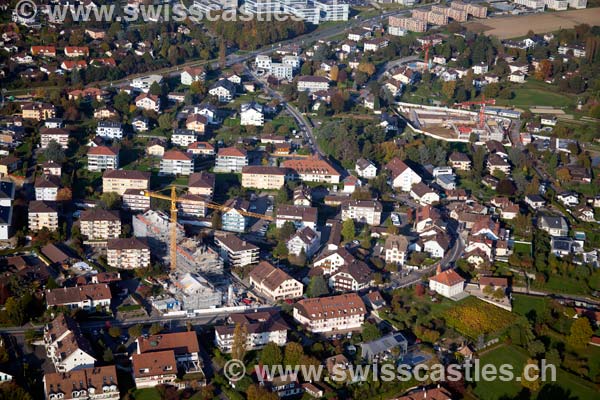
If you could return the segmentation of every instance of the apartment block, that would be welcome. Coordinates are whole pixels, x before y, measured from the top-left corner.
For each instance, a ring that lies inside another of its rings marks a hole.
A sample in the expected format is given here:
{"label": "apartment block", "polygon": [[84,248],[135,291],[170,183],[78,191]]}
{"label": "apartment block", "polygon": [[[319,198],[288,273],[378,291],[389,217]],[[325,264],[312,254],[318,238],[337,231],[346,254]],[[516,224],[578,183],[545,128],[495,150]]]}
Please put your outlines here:
{"label": "apartment block", "polygon": [[131,238],[123,238],[109,239],[107,245],[107,261],[109,266],[119,269],[127,269],[148,268],[151,264],[151,257],[150,248],[144,240],[133,237]]}
{"label": "apartment block", "polygon": [[121,233],[121,221],[118,212],[114,211],[110,211],[98,208],[82,211],[80,219],[80,226],[81,234],[87,237],[88,240],[93,241],[105,241],[109,239],[118,238]]}
{"label": "apartment block", "polygon": [[160,175],[191,175],[194,171],[194,162],[193,158],[186,153],[179,151],[175,150],[171,150],[165,152],[160,162]]}
{"label": "apartment block", "polygon": [[122,196],[122,208],[127,210],[136,211],[147,211],[150,207],[150,197],[145,195],[143,190],[135,189],[126,189]]}
{"label": "apartment block", "polygon": [[150,172],[146,172],[134,170],[106,170],[103,175],[103,193],[108,192],[115,192],[122,196],[128,189],[148,190],[150,181]]}
{"label": "apartment block", "polygon": [[57,143],[64,149],[68,149],[69,133],[67,130],[59,128],[44,128],[40,130],[40,143],[42,150],[48,147],[49,143],[53,141]]}
{"label": "apartment block", "polygon": [[119,400],[120,398],[116,369],[114,365],[108,366],[92,367],[74,370],[62,373],[58,372],[46,373],[43,379],[45,400],[94,400],[98,399],[107,400]]}
{"label": "apartment block", "polygon": [[233,314],[229,315],[225,325],[215,326],[215,344],[223,353],[230,353],[233,346],[235,326],[243,326],[247,332],[246,341],[246,350],[250,351],[261,349],[267,344],[272,342],[280,346],[284,346],[287,342],[287,332],[289,328],[288,324],[282,318],[278,311],[272,310],[267,311],[260,311],[248,313]]}
{"label": "apartment block", "polygon": [[276,301],[299,298],[303,296],[303,284],[292,277],[282,270],[265,261],[261,261],[257,266],[253,268],[249,275],[249,280],[252,287],[268,297]]}
{"label": "apartment block", "polygon": [[279,190],[285,185],[286,175],[286,169],[272,166],[246,166],[242,168],[242,187],[269,190]]}
{"label": "apartment block", "polygon": [[35,232],[39,231],[45,228],[51,231],[56,231],[58,228],[58,211],[55,205],[52,203],[44,201],[32,201],[29,203],[28,214],[28,226],[30,231]]}
{"label": "apartment block", "polygon": [[118,150],[105,146],[98,146],[96,147],[90,147],[87,154],[88,170],[93,172],[102,171],[109,169],[119,169],[119,159]]}
{"label": "apartment block", "polygon": [[215,175],[204,171],[203,171],[198,173],[194,173],[189,176],[188,183],[188,189],[189,193],[194,195],[205,196],[211,198],[213,195],[215,184]]}
{"label": "apartment block", "polygon": [[228,147],[219,149],[216,158],[214,172],[230,172],[241,173],[243,167],[248,165],[248,158],[246,150],[233,147]]}
{"label": "apartment block", "polygon": [[367,223],[368,225],[375,226],[379,225],[381,221],[382,205],[379,201],[367,200],[350,200],[342,203],[342,212],[341,216],[342,220],[352,219],[357,222],[362,223]]}
{"label": "apartment block", "polygon": [[389,34],[396,36],[403,36],[406,31],[419,32],[427,32],[427,21],[414,18],[402,18],[398,17],[390,16],[388,20],[389,22]]}
{"label": "apartment block", "polygon": [[327,90],[329,87],[329,79],[319,76],[302,76],[298,78],[297,85],[297,89],[300,93],[300,91],[308,91],[312,93],[323,90]]}
{"label": "apartment block", "polygon": [[234,267],[241,267],[247,265],[253,264],[258,262],[259,248],[256,246],[232,234],[228,234],[220,237],[215,237],[215,243],[219,246],[221,257]]}
{"label": "apartment block", "polygon": [[[82,334],[79,325],[72,319],[61,313],[49,323],[44,326],[43,335],[43,342],[46,352],[46,356],[53,364],[57,373],[61,374],[68,373],[69,371],[93,367],[96,360],[93,355],[93,351],[89,342]],[[70,387],[61,388],[53,386],[51,391],[70,390]],[[63,397],[56,397],[52,399],[59,399]],[[48,385],[47,389],[51,389]]]}
{"label": "apartment block", "polygon": [[288,160],[283,162],[282,166],[293,171],[294,175],[303,181],[312,182],[318,182],[334,184],[339,184],[341,175],[329,162],[316,156],[315,156],[304,159],[296,160]]}
{"label": "apartment block", "polygon": [[330,334],[345,333],[360,330],[364,322],[364,318],[366,311],[365,305],[361,298],[355,293],[349,293],[335,296],[305,299],[298,301],[294,306],[293,313],[293,317],[297,323],[303,325],[306,330],[313,333]]}

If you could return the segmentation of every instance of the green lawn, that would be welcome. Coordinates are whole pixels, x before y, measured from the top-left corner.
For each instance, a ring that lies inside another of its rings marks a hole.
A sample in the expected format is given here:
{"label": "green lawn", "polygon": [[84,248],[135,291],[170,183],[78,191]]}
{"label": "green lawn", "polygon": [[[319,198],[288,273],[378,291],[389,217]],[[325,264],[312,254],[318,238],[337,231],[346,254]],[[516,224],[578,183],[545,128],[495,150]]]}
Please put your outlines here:
{"label": "green lawn", "polygon": [[520,254],[530,255],[531,253],[531,244],[519,243],[514,243],[514,252]]}
{"label": "green lawn", "polygon": [[133,398],[136,400],[161,400],[161,397],[158,391],[154,388],[148,388],[144,389],[140,389],[136,390],[133,394]]}
{"label": "green lawn", "polygon": [[[513,369],[514,376],[521,376],[523,367],[528,358],[527,352],[515,346],[501,346],[482,355],[480,359],[480,365],[492,364],[497,367],[503,364],[510,364]],[[514,381],[506,382],[499,380],[493,381],[482,381],[477,383],[474,392],[481,400],[494,400],[502,398],[515,398],[520,391],[522,387],[519,383]]]}
{"label": "green lawn", "polygon": [[576,279],[563,276],[557,276],[551,275],[547,282],[543,284],[538,283],[538,281],[534,281],[532,287],[551,292],[560,293],[574,294],[585,295],[589,294],[589,290],[587,282],[581,281]]}
{"label": "green lawn", "polygon": [[535,311],[537,315],[543,314],[545,310],[548,306],[548,300],[543,297],[538,297],[530,296],[519,294],[513,294],[513,311],[518,314],[523,316],[527,315],[531,310]]}
{"label": "green lawn", "polygon": [[[482,355],[480,361],[480,365],[491,364],[498,366],[502,364],[512,364],[515,377],[521,377],[523,366],[528,359],[528,355],[526,351],[515,346],[508,345],[504,345]],[[592,384],[578,377],[563,370],[559,369],[557,372],[556,383],[547,382],[547,384],[552,384],[561,388],[571,396],[564,396],[565,399],[592,400],[597,398],[597,392]],[[476,384],[474,392],[481,400],[496,400],[502,398],[516,398],[522,387],[520,383],[515,381],[507,382],[498,380],[487,382],[482,381]],[[545,400],[544,395],[539,395],[536,400]],[[543,386],[541,391],[545,392]]]}

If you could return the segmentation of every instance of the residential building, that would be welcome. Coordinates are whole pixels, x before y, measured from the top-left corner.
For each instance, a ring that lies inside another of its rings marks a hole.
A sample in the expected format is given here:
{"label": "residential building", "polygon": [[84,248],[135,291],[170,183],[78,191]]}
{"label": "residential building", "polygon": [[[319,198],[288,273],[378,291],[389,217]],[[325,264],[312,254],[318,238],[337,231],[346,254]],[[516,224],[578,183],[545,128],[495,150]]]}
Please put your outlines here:
{"label": "residential building", "polygon": [[53,289],[49,289],[45,290],[47,307],[65,307],[68,309],[82,309],[86,311],[94,311],[98,308],[103,309],[110,307],[112,296],[110,288],[107,284],[88,284],[88,285],[69,287],[65,287]]}
{"label": "residential building", "polygon": [[183,147],[187,147],[196,142],[198,137],[197,132],[191,129],[175,129],[171,137],[171,142],[175,145]]}
{"label": "residential building", "polygon": [[400,265],[404,265],[407,259],[408,254],[409,250],[409,241],[405,236],[401,235],[388,235],[386,238],[383,250],[385,262],[388,263]]}
{"label": "residential building", "polygon": [[119,269],[127,269],[148,268],[151,264],[151,257],[150,248],[144,240],[134,237],[130,238],[112,238],[107,241],[107,262],[109,266]]}
{"label": "residential building", "polygon": [[[438,194],[431,188],[423,182],[420,182],[414,185],[413,185],[410,192],[410,196],[414,199],[418,201],[422,205],[433,204],[439,202],[440,198]],[[447,175],[439,175],[442,176],[449,176]]]}
{"label": "residential building", "polygon": [[150,197],[145,195],[144,190],[134,189],[126,189],[122,196],[122,208],[126,210],[135,211],[147,211],[150,207]]}
{"label": "residential building", "polygon": [[64,149],[68,149],[69,133],[67,130],[58,128],[44,128],[40,130],[40,145],[42,149],[48,148],[49,143],[53,141],[57,143]]}
{"label": "residential building", "polygon": [[15,184],[12,182],[4,181],[0,181],[0,240],[8,240],[12,233],[13,211],[13,206],[12,204],[15,197]]}
{"label": "residential building", "polygon": [[118,238],[121,234],[121,220],[118,212],[105,210],[100,208],[95,208],[82,211],[80,218],[80,232],[90,241],[104,241],[111,239]]}
{"label": "residential building", "polygon": [[389,23],[388,28],[388,33],[393,36],[404,36],[407,31],[418,32],[427,32],[427,22],[419,19],[407,17],[399,18],[401,17],[390,16],[388,20]]}
{"label": "residential building", "polygon": [[58,192],[61,186],[61,181],[59,176],[53,175],[43,175],[36,178],[34,185],[35,189],[35,196],[37,201],[46,201],[53,202],[57,201],[58,196]]}
{"label": "residential building", "polygon": [[189,176],[188,183],[188,190],[190,194],[209,197],[209,198],[213,196],[213,194],[215,183],[215,175],[207,172],[203,171],[198,173],[194,173]]}
{"label": "residential building", "polygon": [[246,351],[259,350],[269,343],[274,343],[281,347],[287,343],[287,332],[289,328],[288,324],[284,321],[279,312],[274,310],[234,314],[230,314],[225,325],[220,325],[215,327],[215,345],[224,353],[230,353],[232,349],[234,340],[234,332],[237,325],[243,327],[246,333]]}
{"label": "residential building", "polygon": [[115,192],[122,196],[127,189],[149,190],[150,173],[136,170],[106,170],[103,175],[103,193],[110,192]]}
{"label": "residential building", "polygon": [[293,316],[296,322],[304,326],[306,330],[313,333],[332,334],[343,333],[360,330],[364,321],[366,310],[364,303],[356,293],[350,293],[335,296],[305,299],[300,300],[294,305]]}
{"label": "residential building", "polygon": [[328,283],[332,290],[339,292],[359,291],[367,288],[373,285],[372,271],[365,262],[355,259],[352,260],[352,261],[341,266],[335,270],[332,269],[329,276]]}
{"label": "residential building", "polygon": [[143,116],[135,116],[132,122],[132,127],[135,132],[145,132],[149,130],[150,128],[150,123],[148,118]]}
{"label": "residential building", "polygon": [[21,106],[22,116],[23,119],[32,119],[38,121],[40,121],[52,118],[56,118],[56,110],[54,105],[47,103],[35,103],[31,102],[33,103],[28,103]]}
{"label": "residential building", "polygon": [[552,236],[559,237],[567,237],[569,230],[568,222],[563,216],[558,216],[548,215],[545,214],[538,217],[538,228],[544,230]]}
{"label": "residential building", "polygon": [[236,93],[236,89],[235,84],[230,81],[226,79],[221,79],[214,84],[209,90],[208,92],[211,96],[215,96],[219,101],[224,103],[232,101]]}
{"label": "residential building", "polygon": [[389,41],[385,38],[381,37],[377,37],[379,38],[376,38],[364,41],[363,46],[363,50],[366,51],[372,51],[374,52],[382,49],[388,46],[389,45]]}
{"label": "residential building", "polygon": [[121,123],[112,121],[99,121],[96,131],[96,136],[106,139],[115,140],[115,139],[120,140],[123,136],[123,131]]}
{"label": "residential building", "polygon": [[[46,355],[53,364],[57,373],[67,373],[70,371],[93,367],[96,360],[93,356],[93,351],[89,342],[83,335],[77,323],[72,319],[61,313],[44,327],[43,334],[43,340],[46,351]],[[70,390],[72,387],[66,387],[65,390]]]}
{"label": "residential building", "polygon": [[19,168],[20,164],[20,159],[12,155],[8,155],[0,159],[0,178],[11,174]]}
{"label": "residential building", "polygon": [[299,206],[280,204],[277,208],[275,221],[277,228],[281,228],[287,222],[292,222],[297,229],[308,227],[316,231],[316,228],[318,216],[318,209],[314,207]]}
{"label": "residential building", "polygon": [[41,164],[42,172],[45,175],[50,175],[61,176],[62,172],[62,168],[60,164],[56,163],[53,161],[48,161]]}
{"label": "residential building", "polygon": [[187,117],[185,125],[187,129],[192,131],[198,134],[204,134],[208,123],[208,119],[206,116],[199,114],[192,114]]}
{"label": "residential building", "polygon": [[177,363],[173,351],[161,351],[138,354],[136,353],[131,356],[133,376],[135,383],[137,389],[152,388],[160,384],[171,385],[176,383],[177,377]]}
{"label": "residential building", "polygon": [[454,269],[449,269],[444,271],[438,271],[438,273],[429,279],[429,285],[430,289],[447,298],[452,298],[461,294],[464,290],[465,279],[460,276]]}
{"label": "residential building", "polygon": [[187,145],[187,152],[194,156],[203,157],[210,157],[215,156],[216,153],[213,145],[207,142],[195,142]]}
{"label": "residential building", "polygon": [[43,379],[45,400],[55,400],[59,399],[64,400],[94,400],[98,399],[107,400],[120,400],[120,394],[116,369],[114,365],[109,366],[93,367],[74,370],[66,372],[45,373]]}
{"label": "residential building", "polygon": [[202,360],[200,357],[200,347],[197,334],[193,331],[164,333],[148,336],[138,337],[136,341],[137,348],[136,354],[154,354],[169,351],[173,353],[177,366],[183,370],[185,374],[202,373]]}
{"label": "residential building", "polygon": [[64,51],[65,56],[68,57],[88,57],[89,55],[89,48],[84,46],[65,46]]}
{"label": "residential building", "polygon": [[160,168],[159,175],[191,175],[194,171],[194,160],[186,153],[176,150],[170,150],[165,152],[160,162]]}
{"label": "residential building", "polygon": [[329,79],[319,76],[300,76],[297,81],[297,89],[299,92],[304,91],[308,91],[312,93],[323,90],[327,90],[329,87]]}
{"label": "residential building", "polygon": [[58,228],[58,212],[54,204],[43,201],[32,201],[29,203],[28,214],[28,226],[30,231],[37,232],[45,228],[51,231],[56,231]]}
{"label": "residential building", "polygon": [[233,147],[229,147],[225,148],[220,148],[217,153],[214,171],[217,172],[230,172],[241,173],[243,168],[248,165],[248,156],[246,150]]}
{"label": "residential building", "polygon": [[148,76],[139,77],[133,79],[131,85],[134,88],[144,93],[148,93],[152,84],[156,83],[160,85],[163,80],[162,76],[158,75],[150,75]]}
{"label": "residential building", "polygon": [[533,210],[536,210],[540,208],[545,206],[546,202],[542,196],[535,194],[531,194],[533,195],[526,195],[524,200],[526,204],[530,206]]}
{"label": "residential building", "polygon": [[215,243],[219,246],[221,257],[234,267],[242,267],[246,265],[254,264],[258,262],[259,248],[256,246],[232,234],[228,234],[223,236],[215,237]]}
{"label": "residential building", "polygon": [[367,179],[374,179],[377,175],[377,168],[374,163],[369,160],[363,158],[359,158],[355,164],[355,170],[358,176]]}
{"label": "residential building", "polygon": [[205,81],[206,73],[203,67],[186,67],[180,76],[180,81],[182,85],[188,86],[195,82],[201,82]]}
{"label": "residential building", "polygon": [[393,188],[398,188],[406,192],[410,192],[412,185],[419,183],[422,180],[420,176],[404,162],[398,158],[393,158],[385,167],[390,173],[391,184]]}
{"label": "residential building", "polygon": [[366,223],[372,226],[378,226],[381,221],[382,205],[379,201],[373,200],[349,200],[342,203],[342,210],[341,217],[344,222],[347,219],[352,219],[357,222],[362,223]]}
{"label": "residential building", "polygon": [[265,261],[261,261],[258,265],[253,268],[249,275],[249,280],[252,287],[268,297],[276,301],[299,298],[303,296],[303,284],[293,278],[282,270]]}
{"label": "residential building", "polygon": [[297,176],[300,180],[308,182],[320,182],[334,184],[339,184],[341,175],[330,163],[316,156],[313,156],[308,158],[297,160],[287,160],[283,162],[282,166],[293,171],[295,176]]}
{"label": "residential building", "polygon": [[103,171],[109,169],[119,169],[119,156],[118,151],[110,147],[104,146],[97,146],[95,147],[90,147],[87,154],[87,167],[88,171],[94,171],[92,172]]}
{"label": "residential building", "polygon": [[244,166],[242,169],[242,187],[269,190],[280,190],[285,184],[287,172],[286,169],[273,166]]}
{"label": "residential building", "polygon": [[449,164],[452,168],[463,171],[469,171],[471,168],[471,161],[467,155],[463,153],[457,152],[453,152],[449,157]]}
{"label": "residential building", "polygon": [[504,158],[497,154],[490,154],[487,159],[486,165],[488,170],[491,175],[494,175],[497,170],[507,175],[511,173],[511,167],[509,163]]}
{"label": "residential building", "polygon": [[159,112],[161,105],[160,96],[144,93],[136,97],[135,102],[136,107],[146,110],[150,111]]}
{"label": "residential building", "polygon": [[179,200],[177,204],[178,213],[181,217],[185,217],[202,218],[206,216],[207,210],[207,197],[195,195],[188,193],[183,195],[179,196]]}
{"label": "residential building", "polygon": [[288,239],[286,246],[290,255],[299,256],[303,253],[308,258],[312,257],[320,247],[320,233],[308,227],[304,227],[303,229],[299,230]]}
{"label": "residential building", "polygon": [[263,107],[261,104],[254,102],[240,104],[240,124],[243,126],[264,126],[264,114]]}
{"label": "residential building", "polygon": [[243,233],[245,231],[247,222],[247,217],[243,214],[249,210],[249,201],[239,198],[234,198],[227,201],[224,205],[228,210],[222,213],[222,229],[226,231]]}

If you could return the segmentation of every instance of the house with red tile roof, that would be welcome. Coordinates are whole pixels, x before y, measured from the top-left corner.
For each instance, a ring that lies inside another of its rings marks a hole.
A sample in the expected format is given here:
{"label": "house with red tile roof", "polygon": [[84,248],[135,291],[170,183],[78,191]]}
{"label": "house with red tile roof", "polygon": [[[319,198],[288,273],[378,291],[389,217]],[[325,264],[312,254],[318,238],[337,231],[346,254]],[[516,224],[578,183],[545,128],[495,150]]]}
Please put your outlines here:
{"label": "house with red tile roof", "polygon": [[465,279],[460,276],[456,271],[452,269],[447,270],[438,272],[438,273],[429,279],[429,283],[430,289],[446,297],[451,298],[461,294],[464,290]]}

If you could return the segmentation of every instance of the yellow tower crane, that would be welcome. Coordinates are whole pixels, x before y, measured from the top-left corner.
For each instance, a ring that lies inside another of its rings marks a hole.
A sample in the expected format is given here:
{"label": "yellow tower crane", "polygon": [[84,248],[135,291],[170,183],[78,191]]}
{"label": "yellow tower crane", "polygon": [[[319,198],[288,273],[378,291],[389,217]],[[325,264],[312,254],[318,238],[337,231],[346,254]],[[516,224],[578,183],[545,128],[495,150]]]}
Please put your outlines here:
{"label": "yellow tower crane", "polygon": [[[170,195],[166,195],[156,192],[144,191],[144,195],[148,197],[166,200],[170,202],[170,243],[169,247],[170,255],[170,264],[171,270],[176,270],[177,248],[177,203],[186,200],[181,198],[177,197],[176,188],[173,184],[170,188]],[[273,221],[275,220],[272,216],[241,210],[236,210],[242,215],[249,217]],[[223,212],[231,210],[233,208],[208,201],[205,201],[205,207]]]}

